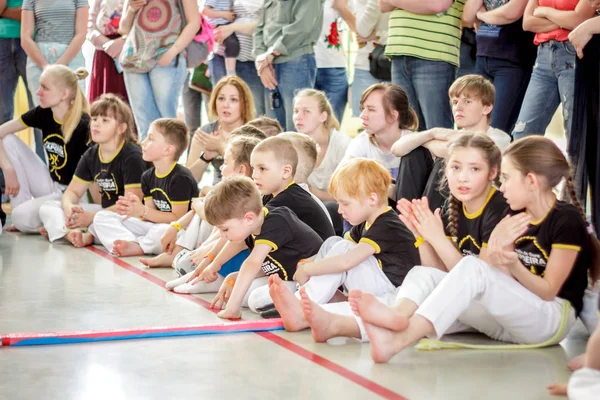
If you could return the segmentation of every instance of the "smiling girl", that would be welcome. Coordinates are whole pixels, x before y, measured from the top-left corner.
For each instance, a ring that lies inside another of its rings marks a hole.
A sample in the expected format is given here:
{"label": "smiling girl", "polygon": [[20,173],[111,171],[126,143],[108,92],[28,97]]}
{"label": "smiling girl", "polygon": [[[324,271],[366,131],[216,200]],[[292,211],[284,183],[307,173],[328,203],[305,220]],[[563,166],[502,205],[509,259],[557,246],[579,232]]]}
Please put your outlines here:
{"label": "smiling girl", "polygon": [[[20,118],[7,122],[0,127],[0,167],[3,171],[6,181],[5,194],[11,199],[13,229],[28,233],[35,233],[42,225],[38,214],[40,206],[48,200],[59,200],[73,176],[77,163],[87,148],[89,129],[88,103],[77,81],[86,78],[88,74],[86,70],[80,68],[74,72],[64,65],[52,65],[45,68],[40,78],[40,86],[37,93],[40,105],[24,114]],[[39,128],[42,132],[43,140],[48,166],[22,141],[13,134],[27,127]]]}
{"label": "smiling girl", "polygon": [[311,192],[323,201],[334,201],[333,197],[327,191],[330,179],[335,170],[343,158],[351,139],[345,134],[339,131],[340,127],[338,120],[335,116],[331,105],[324,92],[311,89],[303,89],[294,97],[294,108],[293,121],[298,132],[308,135],[317,143],[319,151],[315,168],[308,178],[308,182]]}
{"label": "smiling girl", "polygon": [[254,118],[255,109],[252,95],[250,89],[244,81],[236,76],[228,76],[221,79],[213,89],[208,107],[209,117],[214,121],[200,128],[193,137],[186,164],[196,179],[200,181],[209,164],[214,166],[214,176],[213,185],[219,182],[222,177],[220,168],[223,163],[224,149],[231,132]]}
{"label": "smiling girl", "polygon": [[[592,266],[595,278],[598,276],[598,241],[588,232],[585,216],[576,198],[569,164],[560,150],[551,140],[540,137],[529,137],[515,142],[506,150],[502,163],[502,175],[504,179],[501,189],[514,214],[501,220],[490,235],[488,249],[480,259],[469,256],[462,259],[443,279],[410,317],[406,315],[384,320],[380,311],[386,312],[386,307],[373,301],[373,297],[354,293],[355,310],[362,319],[371,342],[371,353],[374,362],[385,362],[402,350],[421,338],[430,335],[440,337],[461,325],[471,327],[495,339],[508,342],[544,346],[558,343],[568,334],[582,308],[582,299],[588,283],[588,269]],[[565,179],[571,203],[558,200],[552,189]],[[417,223],[422,223],[427,219],[418,211],[414,216]]]}
{"label": "smiling girl", "polygon": [[[132,193],[142,200],[141,176],[147,167],[133,131],[133,116],[128,106],[115,95],[107,94],[100,97],[91,107],[91,138],[94,144],[81,157],[72,180],[63,195],[62,200],[48,201],[41,206],[39,215],[51,242],[64,238],[76,247],[82,247],[92,244],[94,240],[92,224],[95,214],[102,209],[114,210],[119,196],[129,197]],[[98,184],[102,200],[100,204],[81,204],[81,200],[92,183]]]}

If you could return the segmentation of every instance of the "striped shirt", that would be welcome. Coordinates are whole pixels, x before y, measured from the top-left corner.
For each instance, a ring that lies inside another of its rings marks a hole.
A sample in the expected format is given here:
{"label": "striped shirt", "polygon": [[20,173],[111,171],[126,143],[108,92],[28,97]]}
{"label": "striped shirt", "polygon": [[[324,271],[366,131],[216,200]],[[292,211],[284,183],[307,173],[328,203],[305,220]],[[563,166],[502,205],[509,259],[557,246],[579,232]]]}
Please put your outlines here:
{"label": "striped shirt", "polygon": [[[235,23],[249,23],[258,21],[263,7],[263,0],[235,0],[233,4],[233,9],[236,16]],[[240,44],[240,53],[236,59],[241,62],[245,62],[254,61],[254,57],[252,53],[253,38],[254,37],[238,33],[234,33],[237,37]],[[219,46],[216,54],[223,56],[224,54],[224,46]]]}
{"label": "striped shirt", "polygon": [[465,0],[455,0],[448,10],[442,13],[432,15],[416,14],[400,9],[393,10],[389,20],[389,35],[385,55],[390,56],[410,56],[422,59],[446,62],[458,66],[460,53],[461,19],[463,11]]}
{"label": "striped shirt", "polygon": [[75,35],[75,27],[76,9],[83,7],[89,7],[88,0],[24,0],[22,6],[22,10],[33,11],[35,20],[35,42],[49,42],[69,44]]}

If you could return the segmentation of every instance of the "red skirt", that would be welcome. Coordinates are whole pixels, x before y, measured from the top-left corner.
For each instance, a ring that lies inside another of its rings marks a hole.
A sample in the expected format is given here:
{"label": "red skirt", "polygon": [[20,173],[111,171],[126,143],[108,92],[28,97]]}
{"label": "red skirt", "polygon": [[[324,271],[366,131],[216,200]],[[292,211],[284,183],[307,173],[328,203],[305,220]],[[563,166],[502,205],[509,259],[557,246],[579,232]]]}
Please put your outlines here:
{"label": "red skirt", "polygon": [[128,98],[123,78],[123,74],[118,72],[114,60],[102,50],[95,50],[90,82],[89,99],[90,103],[105,93],[112,93],[119,96],[128,103]]}

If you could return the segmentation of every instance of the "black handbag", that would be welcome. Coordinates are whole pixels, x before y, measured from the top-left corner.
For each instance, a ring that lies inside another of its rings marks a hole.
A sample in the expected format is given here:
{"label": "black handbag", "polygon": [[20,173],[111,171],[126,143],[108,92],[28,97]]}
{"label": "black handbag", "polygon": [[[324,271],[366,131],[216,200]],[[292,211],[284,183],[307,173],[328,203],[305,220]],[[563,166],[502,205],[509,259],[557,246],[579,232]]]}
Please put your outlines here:
{"label": "black handbag", "polygon": [[374,78],[385,81],[391,81],[391,60],[385,56],[385,46],[376,43],[373,51],[369,54],[369,58],[370,66],[369,71]]}

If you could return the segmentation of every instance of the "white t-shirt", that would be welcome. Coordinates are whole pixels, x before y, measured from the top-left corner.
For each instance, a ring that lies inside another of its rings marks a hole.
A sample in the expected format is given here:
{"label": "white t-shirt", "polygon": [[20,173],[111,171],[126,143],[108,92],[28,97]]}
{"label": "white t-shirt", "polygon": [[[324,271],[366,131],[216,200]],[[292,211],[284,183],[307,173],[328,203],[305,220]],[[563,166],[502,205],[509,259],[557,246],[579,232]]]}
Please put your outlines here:
{"label": "white t-shirt", "polygon": [[328,147],[325,155],[319,167],[315,168],[307,180],[310,186],[319,190],[327,191],[328,189],[330,179],[337,167],[344,157],[351,140],[349,136],[334,129],[331,130]]}
{"label": "white t-shirt", "polygon": [[367,42],[363,47],[358,48],[354,65],[356,69],[365,70],[369,70],[369,61],[368,56],[373,51],[375,42],[384,45],[387,43],[389,17],[391,13],[381,13],[378,4],[378,0],[351,0],[349,5],[356,18],[356,25],[357,33],[364,37],[368,37],[374,30],[378,38],[374,41]]}
{"label": "white t-shirt", "polygon": [[[365,132],[362,132],[350,142],[343,160],[340,165],[353,158],[361,157],[380,162],[383,166],[389,170],[393,179],[396,179],[401,158],[396,156],[390,152],[385,152],[370,140],[370,135]],[[408,131],[403,131],[401,136],[411,133]]]}
{"label": "white t-shirt", "polygon": [[342,45],[342,39],[338,31],[338,21],[340,14],[332,8],[333,0],[325,0],[323,8],[324,15],[323,20],[323,24],[321,34],[315,46],[315,55],[317,68],[345,68],[346,64],[346,57],[344,49]]}
{"label": "white t-shirt", "polygon": [[499,149],[503,153],[506,148],[510,145],[511,141],[511,137],[505,132],[499,129],[490,127],[486,133],[494,142]]}

